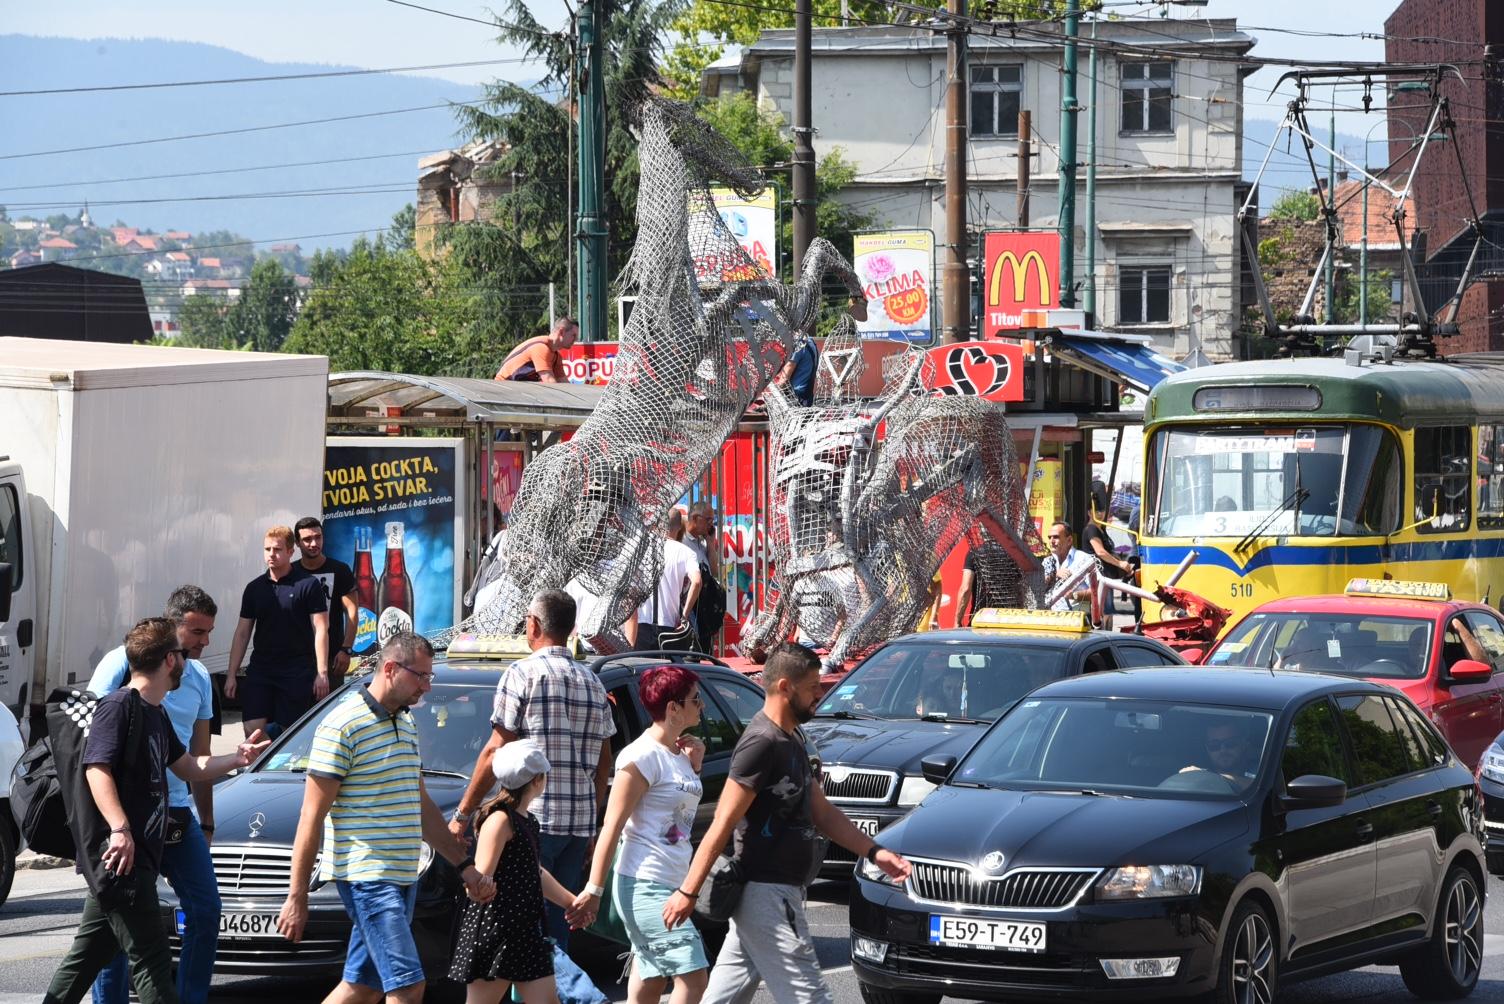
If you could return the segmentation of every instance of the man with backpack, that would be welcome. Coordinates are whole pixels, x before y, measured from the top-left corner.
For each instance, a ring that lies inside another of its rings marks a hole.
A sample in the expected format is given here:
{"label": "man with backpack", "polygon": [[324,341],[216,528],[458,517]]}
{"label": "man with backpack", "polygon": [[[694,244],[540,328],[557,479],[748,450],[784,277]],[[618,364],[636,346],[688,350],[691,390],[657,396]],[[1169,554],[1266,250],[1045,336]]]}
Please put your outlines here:
{"label": "man with backpack", "polygon": [[167,769],[189,782],[209,781],[252,763],[269,744],[258,730],[232,754],[217,756],[189,755],[161,706],[167,694],[181,683],[188,651],[179,643],[176,622],[160,617],[139,621],[125,637],[125,651],[131,675],[129,684],[96,702],[80,758],[84,783],[73,788],[68,805],[69,822],[89,889],[77,934],[43,998],[44,1004],[76,1004],[86,995],[96,975],[123,948],[129,958],[133,984],[142,1004],[175,1003],[179,1000],[171,975],[170,949],[160,916],[156,887],[169,826]]}
{"label": "man with backpack", "polygon": [[721,630],[727,608],[727,592],[722,584],[718,543],[714,538],[715,527],[711,503],[702,499],[692,504],[688,509],[687,531],[683,542],[696,553],[700,566],[702,588],[696,603],[695,616],[700,651],[710,654],[716,636]]}

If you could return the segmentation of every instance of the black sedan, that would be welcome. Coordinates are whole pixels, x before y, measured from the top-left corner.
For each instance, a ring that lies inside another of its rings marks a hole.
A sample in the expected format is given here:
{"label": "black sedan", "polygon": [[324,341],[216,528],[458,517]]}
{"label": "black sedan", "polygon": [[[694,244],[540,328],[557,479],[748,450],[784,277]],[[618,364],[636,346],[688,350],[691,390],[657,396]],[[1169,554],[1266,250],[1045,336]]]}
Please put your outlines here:
{"label": "black sedan", "polygon": [[1504,878],[1504,734],[1500,734],[1488,747],[1480,760],[1478,772],[1478,783],[1484,799],[1487,864],[1490,873]]}
{"label": "black sedan", "polygon": [[1466,997],[1478,980],[1483,946],[1484,855],[1481,805],[1473,777],[1406,697],[1376,684],[1315,674],[1197,668],[1136,670],[1063,680],[1029,694],[962,758],[930,757],[924,769],[941,787],[879,840],[910,858],[914,873],[900,886],[863,864],[851,898],[852,958],[867,1004],[919,1004],[954,995],[973,999],[1167,997],[1209,994],[1212,1001],[1269,1004],[1282,983],[1374,963],[1398,965],[1406,986],[1427,999]]}
{"label": "black sedan", "polygon": [[[1184,661],[1166,645],[1143,637],[1086,629],[1083,617],[1032,614],[1006,622],[1012,627],[922,632],[894,640],[867,657],[828,694],[806,730],[818,747],[824,767],[823,790],[865,833],[876,834],[920,803],[936,786],[922,775],[920,761],[928,755],[963,755],[997,717],[1034,688],[1072,675],[1127,667],[1181,665]],[[848,876],[856,858],[848,851],[831,843],[821,874],[833,878]]]}
{"label": "black sedan", "polygon": [[[216,974],[337,977],[342,968],[351,925],[333,885],[314,880],[309,897],[309,917],[302,942],[291,944],[276,931],[275,919],[286,896],[293,840],[303,797],[304,773],[317,724],[346,691],[365,682],[356,678],[315,707],[269,747],[255,766],[215,787],[217,833],[211,851],[223,905]],[[745,725],[764,701],[760,687],[707,657],[681,653],[602,658],[593,663],[612,703],[616,727],[613,751],[640,735],[652,721],[637,697],[636,676],[650,666],[694,660],[690,667],[701,676],[704,705],[699,733],[708,746],[702,769],[704,792],[695,838],[707,827],[729,768],[731,752]],[[458,803],[480,751],[489,737],[494,691],[504,669],[515,659],[441,658],[430,692],[411,709],[418,724],[425,787],[447,817]],[[414,931],[425,969],[437,977],[446,968],[460,884],[454,869],[423,844]],[[164,881],[159,888],[175,961],[180,949],[181,917],[174,895]]]}

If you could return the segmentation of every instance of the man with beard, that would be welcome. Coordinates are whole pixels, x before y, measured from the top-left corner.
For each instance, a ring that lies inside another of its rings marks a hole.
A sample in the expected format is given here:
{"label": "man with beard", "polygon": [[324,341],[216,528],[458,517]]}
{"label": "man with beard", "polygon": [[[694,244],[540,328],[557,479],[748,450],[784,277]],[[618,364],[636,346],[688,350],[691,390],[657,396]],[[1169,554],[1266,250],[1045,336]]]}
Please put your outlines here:
{"label": "man with beard", "polygon": [[[190,786],[176,776],[167,777],[169,834],[162,852],[161,871],[179,898],[184,913],[182,947],[177,977],[177,992],[184,1004],[200,1004],[206,1000],[217,949],[221,903],[209,849],[214,829],[212,783],[202,780]],[[194,755],[209,755],[213,699],[210,677],[199,660],[209,641],[218,607],[199,586],[185,585],[172,592],[163,615],[175,623],[177,644],[186,655],[181,681],[161,702],[178,740]],[[122,951],[102,970],[94,984],[94,1004],[126,1004],[130,987],[127,955]],[[130,672],[124,644],[103,656],[88,684],[89,691],[102,698],[128,683]]]}
{"label": "man with beard", "polygon": [[[125,638],[125,649],[131,675],[129,684],[100,699],[93,712],[82,760],[92,805],[69,806],[70,824],[75,813],[97,813],[109,828],[109,839],[99,855],[74,942],[56,972],[43,1000],[44,1004],[78,1004],[98,973],[123,948],[128,957],[133,983],[142,1004],[179,1000],[171,975],[170,949],[157,898],[157,881],[169,825],[166,770],[189,782],[210,781],[254,762],[268,743],[258,730],[232,754],[194,757],[183,746],[161,706],[167,694],[182,682],[187,651],[178,640],[178,624],[164,617],[138,621]],[[92,865],[96,851],[86,847]]]}
{"label": "man with beard", "polygon": [[342,686],[354,647],[358,626],[358,613],[356,580],[352,569],[346,564],[323,553],[324,535],[321,523],[316,517],[299,518],[294,527],[300,554],[300,567],[321,582],[328,608],[328,659],[329,687],[332,692]]}
{"label": "man with beard", "polygon": [[702,841],[683,883],[664,907],[664,922],[671,929],[688,919],[714,861],[732,834],[746,884],[731,920],[730,929],[714,965],[702,1004],[722,1004],[749,999],[764,980],[774,1001],[832,1002],[830,991],[824,984],[805,916],[805,888],[820,863],[823,849],[818,833],[876,864],[896,881],[905,881],[911,868],[906,858],[880,847],[827,800],[813,773],[802,725],[812,719],[820,698],[820,660],[811,650],[787,641],[773,648],[763,670],[765,702],[738,741],[714,820]]}

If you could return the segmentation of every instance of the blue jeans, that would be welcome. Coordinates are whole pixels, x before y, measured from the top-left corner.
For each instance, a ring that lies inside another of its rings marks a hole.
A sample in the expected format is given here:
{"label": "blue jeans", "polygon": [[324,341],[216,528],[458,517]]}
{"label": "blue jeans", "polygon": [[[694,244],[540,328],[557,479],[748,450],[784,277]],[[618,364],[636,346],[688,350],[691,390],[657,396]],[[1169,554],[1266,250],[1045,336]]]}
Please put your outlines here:
{"label": "blue jeans", "polygon": [[[586,862],[586,851],[591,841],[588,837],[541,833],[540,838],[539,855],[541,864],[559,883],[572,892],[582,888],[583,873]],[[568,951],[569,928],[562,908],[546,902],[548,928],[547,932],[561,948]]]}
{"label": "blue jeans", "polygon": [[411,929],[416,900],[417,882],[405,885],[382,881],[340,881],[335,882],[342,902],[353,923],[342,979],[347,983],[380,990],[386,994],[424,982],[425,976]]}
{"label": "blue jeans", "polygon": [[[208,845],[197,819],[190,816],[182,841],[177,844],[164,846],[162,854],[162,873],[177,896],[185,917],[181,952],[176,977],[177,992],[183,1004],[204,1004],[207,1000],[216,955],[221,902]],[[127,956],[121,951],[99,974],[93,985],[94,1004],[126,1004],[131,984]]]}

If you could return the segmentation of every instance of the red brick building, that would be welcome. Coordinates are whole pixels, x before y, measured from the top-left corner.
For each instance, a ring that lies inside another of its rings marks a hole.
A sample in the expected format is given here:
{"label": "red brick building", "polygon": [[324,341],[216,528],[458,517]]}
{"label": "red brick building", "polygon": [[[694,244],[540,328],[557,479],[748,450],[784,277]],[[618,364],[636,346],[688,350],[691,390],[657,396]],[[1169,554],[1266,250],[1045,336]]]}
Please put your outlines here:
{"label": "red brick building", "polygon": [[[1457,151],[1433,143],[1419,169],[1413,200],[1414,227],[1425,235],[1427,252],[1422,289],[1433,308],[1451,294],[1474,243],[1468,224],[1468,185],[1491,244],[1485,244],[1477,272],[1504,274],[1504,83],[1500,58],[1504,51],[1504,4],[1490,0],[1404,0],[1385,21],[1385,59],[1391,63],[1450,63],[1456,65],[1465,79],[1449,79],[1441,86],[1456,124]],[[1465,293],[1458,319],[1463,334],[1441,342],[1443,353],[1504,349],[1504,279],[1477,282]],[[1401,157],[1425,126],[1430,96],[1416,92],[1391,93],[1388,108],[1391,159]]]}

